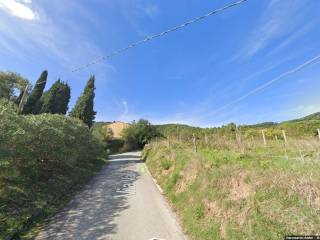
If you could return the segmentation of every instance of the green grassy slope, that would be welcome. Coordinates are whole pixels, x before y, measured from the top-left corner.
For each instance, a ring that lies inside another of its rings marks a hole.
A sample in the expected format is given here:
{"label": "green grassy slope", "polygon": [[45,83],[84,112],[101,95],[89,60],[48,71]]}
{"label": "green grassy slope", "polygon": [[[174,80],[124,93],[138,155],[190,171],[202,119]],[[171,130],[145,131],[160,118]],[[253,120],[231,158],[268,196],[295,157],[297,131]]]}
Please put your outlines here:
{"label": "green grassy slope", "polygon": [[[197,154],[194,152],[192,146],[184,142],[171,141],[169,150],[167,141],[157,141],[145,147],[144,156],[147,165],[150,171],[164,190],[171,204],[180,217],[185,230],[191,239],[282,239],[285,234],[320,234],[320,174],[320,162],[318,157],[319,151],[319,143],[310,141],[303,149],[303,157],[298,157],[297,149],[287,146],[285,155],[283,143],[275,143],[268,147],[258,146],[247,147],[243,154],[235,143],[230,143],[228,150],[225,146],[210,145],[205,147],[199,146]],[[312,148],[310,144],[314,144]]]}

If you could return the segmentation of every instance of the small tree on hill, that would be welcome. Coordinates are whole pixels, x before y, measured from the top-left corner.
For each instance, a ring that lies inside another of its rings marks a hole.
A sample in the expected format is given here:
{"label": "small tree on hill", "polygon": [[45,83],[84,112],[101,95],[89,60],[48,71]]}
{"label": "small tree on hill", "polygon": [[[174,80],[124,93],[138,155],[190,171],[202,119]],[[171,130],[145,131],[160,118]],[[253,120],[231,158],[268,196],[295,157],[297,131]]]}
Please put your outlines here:
{"label": "small tree on hill", "polygon": [[94,122],[96,112],[94,110],[94,100],[95,92],[94,94],[95,86],[95,77],[92,75],[89,79],[82,94],[78,99],[75,106],[71,112],[70,111],[70,116],[73,117],[78,118],[80,119],[90,127],[93,125],[93,120]]}
{"label": "small tree on hill", "polygon": [[45,71],[43,71],[41,75],[37,81],[34,87],[25,104],[22,111],[23,114],[30,114],[32,113],[37,114],[36,104],[42,96],[47,80],[48,73],[45,69]]}
{"label": "small tree on hill", "polygon": [[148,143],[151,139],[155,137],[160,136],[160,134],[156,128],[156,127],[150,124],[147,120],[141,119],[137,122],[134,122],[128,127],[123,130],[122,135],[123,139],[125,140],[127,144],[129,144],[131,148],[143,148],[144,145]]}
{"label": "small tree on hill", "polygon": [[45,92],[37,103],[34,112],[41,113],[64,114],[62,115],[66,114],[68,108],[68,104],[70,99],[70,88],[67,84],[60,81],[60,79],[53,84],[49,90]]}
{"label": "small tree on hill", "polygon": [[12,101],[16,103],[17,104],[19,104],[25,90],[30,84],[28,80],[20,75],[16,73],[12,72],[0,72],[0,98],[4,98]]}

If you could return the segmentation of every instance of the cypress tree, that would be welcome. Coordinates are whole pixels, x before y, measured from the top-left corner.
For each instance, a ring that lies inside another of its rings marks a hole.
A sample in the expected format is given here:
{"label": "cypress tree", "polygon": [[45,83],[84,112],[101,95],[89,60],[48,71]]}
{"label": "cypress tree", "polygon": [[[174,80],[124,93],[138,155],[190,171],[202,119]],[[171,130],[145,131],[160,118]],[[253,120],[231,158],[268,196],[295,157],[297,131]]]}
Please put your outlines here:
{"label": "cypress tree", "polygon": [[59,78],[51,87],[50,89],[43,94],[41,98],[36,105],[35,109],[36,112],[41,113],[64,114],[62,115],[66,114],[68,108],[68,104],[70,99],[70,88],[68,84],[61,82]]}
{"label": "cypress tree", "polygon": [[51,87],[49,90],[44,93],[39,101],[38,101],[36,109],[41,113],[63,114],[63,115],[67,113],[70,96],[70,88],[68,84],[61,82],[59,78]]}
{"label": "cypress tree", "polygon": [[35,112],[39,113],[37,114],[48,113],[53,113],[52,110],[54,105],[55,91],[57,91],[53,88],[51,88],[55,86],[53,85],[48,91],[44,92],[42,96],[38,102],[37,103],[35,108]]}
{"label": "cypress tree", "polygon": [[36,83],[33,89],[24,106],[22,112],[24,114],[29,114],[33,113],[36,114],[38,113],[36,107],[37,103],[42,96],[47,80],[47,77],[48,73],[45,69],[45,71],[43,71]]}
{"label": "cypress tree", "polygon": [[54,110],[55,100],[60,83],[60,79],[53,84],[49,90],[45,92],[39,101],[38,107],[39,111],[39,113],[55,113]]}
{"label": "cypress tree", "polygon": [[56,113],[65,115],[68,109],[68,105],[70,100],[71,95],[71,91],[70,86],[66,83],[60,82],[59,88],[58,89],[56,93],[55,100],[54,108],[53,109],[53,113]]}
{"label": "cypress tree", "polygon": [[78,118],[80,119],[90,127],[93,125],[93,120],[94,122],[96,112],[95,112],[93,108],[94,106],[94,96],[95,96],[94,92],[95,88],[94,83],[95,85],[95,78],[93,74],[89,79],[82,94],[78,99],[75,106],[71,112],[70,111],[70,116],[73,117]]}
{"label": "cypress tree", "polygon": [[44,103],[47,98],[48,92],[49,91],[45,91],[42,95],[40,99],[38,100],[33,109],[33,114],[39,114],[43,113],[42,110],[43,103]]}

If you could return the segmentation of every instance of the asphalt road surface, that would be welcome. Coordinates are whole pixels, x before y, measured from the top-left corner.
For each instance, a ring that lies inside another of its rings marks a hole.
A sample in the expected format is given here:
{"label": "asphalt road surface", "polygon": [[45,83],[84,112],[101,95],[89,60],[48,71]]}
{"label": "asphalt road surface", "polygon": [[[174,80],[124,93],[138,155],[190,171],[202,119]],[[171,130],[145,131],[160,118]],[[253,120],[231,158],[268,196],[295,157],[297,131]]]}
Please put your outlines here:
{"label": "asphalt road surface", "polygon": [[61,211],[51,219],[50,223],[42,230],[36,238],[37,240],[52,239],[84,239],[93,240],[97,239],[116,240],[148,240],[152,239],[179,240],[186,239],[173,213],[151,177],[144,164],[139,158],[140,152],[131,152],[122,154],[112,155],[110,161],[96,177]]}

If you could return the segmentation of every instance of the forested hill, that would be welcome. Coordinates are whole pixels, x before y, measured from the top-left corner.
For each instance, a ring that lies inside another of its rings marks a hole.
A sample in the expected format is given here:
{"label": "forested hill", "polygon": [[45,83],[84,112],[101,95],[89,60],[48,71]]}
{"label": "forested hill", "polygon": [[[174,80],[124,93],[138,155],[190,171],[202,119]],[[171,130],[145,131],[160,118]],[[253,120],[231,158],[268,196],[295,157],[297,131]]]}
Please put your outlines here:
{"label": "forested hill", "polygon": [[320,112],[316,112],[316,113],[311,114],[304,117],[292,120],[286,121],[286,123],[291,122],[299,122],[303,121],[316,120],[320,120]]}
{"label": "forested hill", "polygon": [[171,124],[157,125],[158,130],[165,136],[170,135],[174,136],[181,135],[204,134],[213,134],[218,133],[224,135],[229,135],[232,131],[233,133],[237,127],[241,131],[248,135],[257,135],[262,129],[266,130],[268,136],[277,136],[281,135],[281,131],[285,130],[292,136],[298,136],[302,135],[307,136],[313,136],[317,135],[317,129],[320,128],[320,112],[312,114],[302,118],[290,120],[278,123],[276,122],[265,122],[256,124],[248,125],[241,125],[237,126],[233,123],[228,124],[220,127],[206,128],[195,127],[183,124]]}

